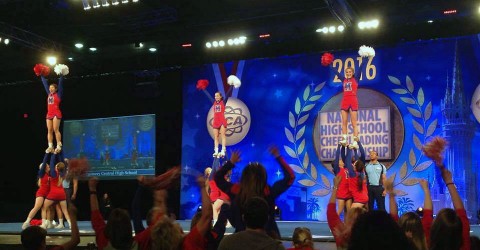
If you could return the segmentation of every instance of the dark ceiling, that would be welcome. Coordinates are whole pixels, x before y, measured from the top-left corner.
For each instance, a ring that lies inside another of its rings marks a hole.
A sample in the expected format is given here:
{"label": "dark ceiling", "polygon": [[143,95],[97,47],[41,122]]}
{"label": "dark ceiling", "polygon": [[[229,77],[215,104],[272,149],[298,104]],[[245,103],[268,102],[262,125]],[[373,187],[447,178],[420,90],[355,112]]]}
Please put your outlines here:
{"label": "dark ceiling", "polygon": [[[305,52],[355,48],[362,44],[381,45],[421,39],[427,39],[480,33],[478,7],[473,1],[409,0],[222,0],[210,1],[174,0],[140,0],[136,3],[123,4],[84,11],[81,0],[0,0],[0,38],[8,37],[12,42],[7,46],[0,44],[1,65],[0,70],[0,84],[14,84],[34,77],[29,75],[34,64],[43,61],[47,53],[55,52],[59,58],[59,62],[76,66],[74,75],[82,75],[170,67],[179,67],[207,62],[232,60],[242,58],[266,57]],[[205,41],[241,35],[247,36],[247,44],[241,47],[212,50],[205,49]],[[379,30],[360,32],[356,25],[359,20],[377,18],[381,21]],[[314,32],[317,28],[333,24],[344,24],[347,28],[342,34],[326,35]],[[442,14],[445,9],[456,9],[457,13],[450,15]],[[73,46],[77,42],[83,42],[85,46],[81,51]],[[260,39],[258,34],[270,33],[270,38]],[[140,49],[133,46],[137,42],[142,42],[146,45]],[[157,47],[157,53],[148,52],[148,47]],[[86,48],[96,46],[99,50],[93,53]],[[193,47],[183,48],[183,43],[191,43]],[[68,57],[74,57],[74,62],[66,61]],[[433,23],[426,22],[434,19]]]}

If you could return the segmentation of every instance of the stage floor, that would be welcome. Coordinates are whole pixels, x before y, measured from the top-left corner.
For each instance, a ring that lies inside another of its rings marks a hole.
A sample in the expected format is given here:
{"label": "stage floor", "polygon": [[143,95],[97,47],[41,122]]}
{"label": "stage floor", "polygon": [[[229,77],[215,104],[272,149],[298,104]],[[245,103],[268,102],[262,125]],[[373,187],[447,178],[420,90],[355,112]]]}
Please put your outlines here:
{"label": "stage floor", "polygon": [[[277,221],[285,247],[291,247],[291,237],[295,228],[298,227],[305,227],[310,228],[314,239],[316,249],[328,250],[332,250],[336,249],[333,237],[326,222],[298,221]],[[0,249],[21,249],[20,235],[22,223],[0,223]],[[95,242],[94,232],[89,221],[78,221],[81,238],[79,248],[86,248],[87,244],[91,242]],[[69,239],[70,233],[70,229],[48,229],[47,245],[56,245],[61,244]],[[179,220],[178,222],[182,227],[185,232],[188,232],[190,227],[190,220]],[[471,225],[471,234],[480,237],[480,225]],[[230,234],[233,233],[233,228],[227,228],[226,234]]]}

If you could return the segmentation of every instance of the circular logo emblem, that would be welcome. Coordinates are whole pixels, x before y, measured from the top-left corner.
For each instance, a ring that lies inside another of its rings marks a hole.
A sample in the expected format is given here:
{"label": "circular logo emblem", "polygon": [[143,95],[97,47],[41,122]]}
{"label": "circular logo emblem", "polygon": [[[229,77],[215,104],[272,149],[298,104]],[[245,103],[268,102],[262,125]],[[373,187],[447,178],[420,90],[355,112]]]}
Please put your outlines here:
{"label": "circular logo emblem", "polygon": [[154,120],[152,116],[148,115],[141,117],[138,123],[139,129],[142,131],[146,131],[151,130],[154,124]]}
{"label": "circular logo emblem", "polygon": [[[360,105],[357,115],[359,134],[360,139],[365,149],[367,158],[369,160],[368,152],[373,149],[379,154],[379,158],[384,163],[390,164],[395,161],[401,151],[404,141],[405,130],[402,116],[396,105],[390,98],[379,92],[371,89],[359,88],[357,94]],[[318,158],[323,162],[329,162],[333,160],[337,146],[342,134],[341,125],[340,105],[342,98],[342,93],[339,93],[328,101],[319,112],[315,122],[313,134],[314,145]],[[347,140],[352,141],[353,128],[349,119],[347,132],[348,136]]]}
{"label": "circular logo emblem", "polygon": [[[227,121],[226,135],[227,139],[227,146],[234,145],[243,140],[247,134],[249,130],[251,121],[250,113],[248,107],[240,100],[236,98],[230,97],[225,105],[225,117]],[[213,140],[214,137],[213,126],[213,105],[208,112],[207,119],[207,125],[208,131]]]}

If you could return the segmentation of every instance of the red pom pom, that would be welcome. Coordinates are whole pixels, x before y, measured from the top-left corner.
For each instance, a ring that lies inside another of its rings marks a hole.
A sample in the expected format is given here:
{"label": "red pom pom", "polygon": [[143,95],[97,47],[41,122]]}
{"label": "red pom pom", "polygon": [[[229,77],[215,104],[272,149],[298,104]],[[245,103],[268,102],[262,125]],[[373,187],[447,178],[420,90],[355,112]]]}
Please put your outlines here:
{"label": "red pom pom", "polygon": [[35,74],[37,75],[35,76],[40,76],[43,70],[43,65],[41,64],[36,64],[33,69]]}
{"label": "red pom pom", "polygon": [[205,90],[209,84],[209,81],[205,79],[201,79],[197,81],[196,89],[197,88],[199,90]]}
{"label": "red pom pom", "polygon": [[49,75],[50,73],[50,68],[48,66],[41,64],[36,64],[33,69],[36,75],[39,76],[41,76],[40,75],[45,77]]}
{"label": "red pom pom", "polygon": [[46,77],[47,76],[49,75],[51,70],[50,69],[48,66],[43,65],[44,67],[42,72],[42,76]]}
{"label": "red pom pom", "polygon": [[73,177],[84,177],[90,168],[87,158],[74,158],[68,160],[68,174],[72,176]]}
{"label": "red pom pom", "polygon": [[326,52],[328,53],[324,53],[321,58],[321,63],[323,66],[327,66],[331,64],[333,62],[334,58],[333,54]]}

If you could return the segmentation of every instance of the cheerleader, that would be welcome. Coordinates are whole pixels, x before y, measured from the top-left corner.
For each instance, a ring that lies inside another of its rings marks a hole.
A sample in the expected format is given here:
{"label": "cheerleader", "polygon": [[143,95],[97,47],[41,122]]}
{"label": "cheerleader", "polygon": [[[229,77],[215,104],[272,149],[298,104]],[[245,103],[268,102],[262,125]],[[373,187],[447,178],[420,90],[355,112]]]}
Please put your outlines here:
{"label": "cheerleader", "polygon": [[355,160],[352,164],[352,149],[349,147],[347,150],[345,165],[347,166],[349,175],[348,181],[349,183],[349,190],[352,194],[353,200],[351,208],[361,207],[365,207],[368,202],[368,194],[367,183],[365,175],[365,167],[364,163],[361,159]]}
{"label": "cheerleader", "polygon": [[[227,126],[227,122],[224,114],[225,112],[225,105],[223,99],[223,97],[220,92],[216,92],[214,96],[215,99],[213,103],[214,118],[213,119],[214,143],[214,152],[213,157],[224,157],[226,153],[226,136],[225,134]],[[222,150],[218,153],[219,139],[221,137]]]}
{"label": "cheerleader", "polygon": [[47,80],[42,74],[41,79],[48,96],[47,99],[47,113],[46,118],[48,147],[46,150],[46,153],[52,153],[54,150],[53,143],[54,133],[57,144],[56,151],[59,152],[62,147],[62,136],[60,130],[60,125],[62,117],[62,113],[60,107],[61,102],[63,94],[63,75],[60,76],[58,84],[53,83],[49,85]]}
{"label": "cheerleader", "polygon": [[22,228],[23,229],[27,228],[30,224],[30,222],[35,216],[39,209],[42,208],[41,212],[42,222],[43,224],[46,220],[46,210],[42,206],[44,202],[45,198],[48,194],[50,189],[49,182],[50,177],[48,173],[50,172],[50,168],[48,164],[47,165],[47,160],[51,153],[45,153],[43,160],[38,172],[38,189],[36,193],[36,197],[34,206],[29,213],[25,222],[23,223]]}
{"label": "cheerleader", "polygon": [[[333,171],[336,176],[341,176],[340,182],[338,186],[337,194],[336,196],[338,205],[337,212],[339,216],[346,207],[347,211],[351,206],[352,202],[352,195],[349,189],[348,171],[345,167],[344,163],[346,158],[345,153],[345,148],[342,144],[338,144],[335,158],[332,164]],[[341,154],[342,158],[339,158]]]}
{"label": "cheerleader", "polygon": [[[64,162],[63,151],[58,154],[53,154],[51,158],[50,165],[55,167],[50,167],[50,189],[45,201],[44,202],[44,209],[47,211],[50,206],[57,202],[59,203],[62,211],[67,220],[68,226],[69,229],[71,224],[67,208],[66,196],[62,184],[63,178],[65,171],[65,164]],[[56,156],[58,155],[60,159],[58,163],[56,163]],[[43,227],[48,227],[49,222],[47,221],[46,225],[42,224]],[[63,221],[60,221],[59,224],[63,225]]]}

